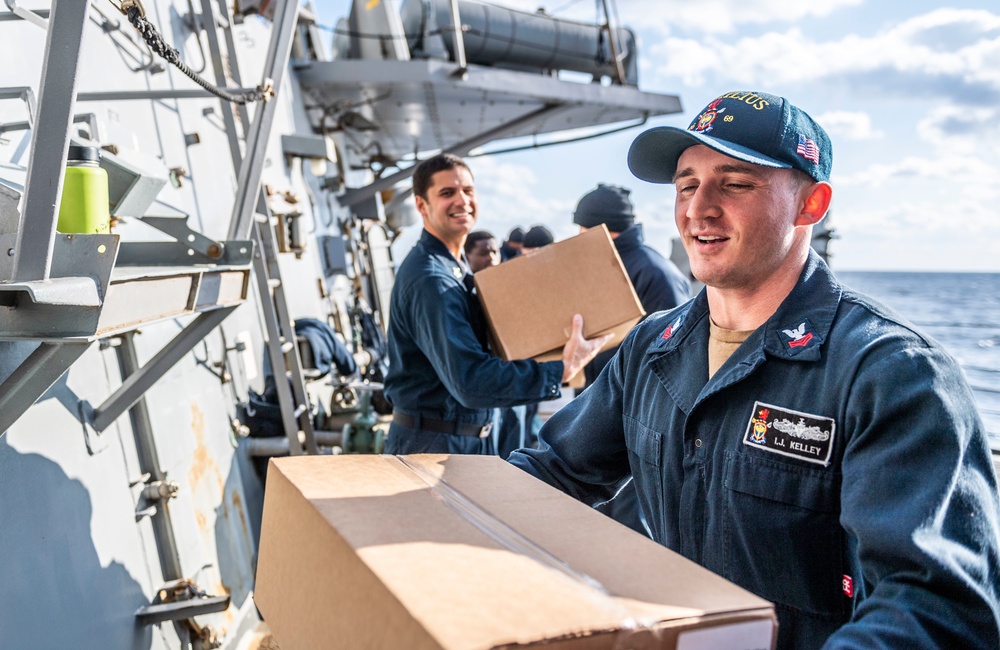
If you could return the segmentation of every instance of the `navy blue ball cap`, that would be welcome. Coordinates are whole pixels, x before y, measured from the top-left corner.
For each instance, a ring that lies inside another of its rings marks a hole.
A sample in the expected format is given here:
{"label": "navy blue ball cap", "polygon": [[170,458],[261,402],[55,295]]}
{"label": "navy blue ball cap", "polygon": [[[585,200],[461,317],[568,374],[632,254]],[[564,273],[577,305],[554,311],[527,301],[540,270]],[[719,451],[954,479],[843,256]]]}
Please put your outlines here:
{"label": "navy blue ball cap", "polygon": [[828,181],[832,164],[832,145],[826,132],[806,113],[783,98],[762,92],[734,91],[722,95],[705,107],[686,130],[675,127],[656,127],[643,132],[633,141],[628,154],[628,167],[637,178],[655,183],[672,183],[680,154],[690,146],[702,144],[725,155],[747,162],[768,167],[801,170],[817,181]]}

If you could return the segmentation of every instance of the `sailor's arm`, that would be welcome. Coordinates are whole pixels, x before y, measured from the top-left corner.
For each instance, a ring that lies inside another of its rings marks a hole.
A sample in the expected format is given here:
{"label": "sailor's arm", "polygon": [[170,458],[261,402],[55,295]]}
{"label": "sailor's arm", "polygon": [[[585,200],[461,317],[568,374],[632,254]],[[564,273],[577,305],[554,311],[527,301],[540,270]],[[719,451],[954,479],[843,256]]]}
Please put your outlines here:
{"label": "sailor's arm", "polygon": [[870,592],[856,609],[851,621],[828,639],[825,650],[883,647],[929,648],[998,648],[1000,641],[1000,505],[990,454],[972,395],[955,362],[937,348],[927,347],[888,353],[862,369],[852,389],[848,419],[850,442],[843,461],[842,524],[857,540],[864,581]]}
{"label": "sailor's arm", "polygon": [[[531,360],[505,361],[485,351],[470,323],[469,307],[464,292],[440,279],[431,278],[415,286],[409,307],[413,309],[414,334],[420,348],[451,395],[466,408],[492,408],[558,398],[565,371],[563,361],[539,362]],[[569,360],[575,367],[589,352],[589,345],[578,343],[576,351]]]}

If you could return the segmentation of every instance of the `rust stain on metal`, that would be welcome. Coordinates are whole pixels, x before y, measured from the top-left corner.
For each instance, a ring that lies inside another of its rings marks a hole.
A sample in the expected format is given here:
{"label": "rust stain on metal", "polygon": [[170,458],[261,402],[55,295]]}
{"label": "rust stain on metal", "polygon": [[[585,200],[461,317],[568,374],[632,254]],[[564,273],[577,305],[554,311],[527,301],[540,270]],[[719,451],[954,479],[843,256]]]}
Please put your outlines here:
{"label": "rust stain on metal", "polygon": [[203,512],[196,510],[195,515],[199,529],[203,531],[208,530],[209,526],[207,518]]}
{"label": "rust stain on metal", "polygon": [[193,494],[201,491],[202,499],[195,499],[195,513],[198,526],[202,532],[209,532],[213,523],[207,514],[197,507],[197,503],[204,503],[207,496],[207,503],[219,501],[224,502],[224,482],[218,467],[210,452],[205,439],[205,420],[204,415],[197,404],[191,404],[191,427],[195,440],[195,445],[188,474],[188,481]]}
{"label": "rust stain on metal", "polygon": [[[231,600],[228,608],[220,613],[225,622],[225,628],[228,629],[235,621],[238,610],[235,604]],[[219,595],[225,594],[231,596],[233,591],[220,581],[217,581],[215,593]]]}
{"label": "rust stain on metal", "polygon": [[193,489],[207,476],[213,476],[218,487],[218,496],[223,495],[224,483],[217,465],[211,456],[205,443],[204,416],[197,404],[191,404],[192,415],[191,427],[195,437],[195,447],[189,472],[189,482]]}
{"label": "rust stain on metal", "polygon": [[211,461],[204,443],[204,417],[200,410],[196,404],[192,404],[190,408],[192,412],[191,427],[195,437],[195,447],[189,472],[189,482],[193,489],[201,480]]}
{"label": "rust stain on metal", "polygon": [[238,492],[234,491],[232,494],[233,509],[237,512],[240,520],[241,528],[245,541],[250,539],[250,535],[241,498]]}

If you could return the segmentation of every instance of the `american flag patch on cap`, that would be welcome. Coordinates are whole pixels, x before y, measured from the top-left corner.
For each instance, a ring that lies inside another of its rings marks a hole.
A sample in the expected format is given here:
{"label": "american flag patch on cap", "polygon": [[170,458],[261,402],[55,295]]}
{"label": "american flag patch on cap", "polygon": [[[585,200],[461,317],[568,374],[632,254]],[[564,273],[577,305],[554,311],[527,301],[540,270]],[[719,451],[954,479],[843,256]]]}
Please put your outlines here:
{"label": "american flag patch on cap", "polygon": [[814,141],[799,133],[798,138],[798,143],[796,148],[796,152],[805,158],[815,163],[819,163],[819,150]]}

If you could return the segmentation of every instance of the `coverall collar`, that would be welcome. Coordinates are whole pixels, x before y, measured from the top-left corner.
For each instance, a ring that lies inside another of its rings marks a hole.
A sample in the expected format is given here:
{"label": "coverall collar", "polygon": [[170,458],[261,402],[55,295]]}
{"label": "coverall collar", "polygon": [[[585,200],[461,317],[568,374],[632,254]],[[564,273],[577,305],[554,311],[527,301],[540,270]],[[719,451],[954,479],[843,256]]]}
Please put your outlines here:
{"label": "coverall collar", "polygon": [[[669,313],[663,333],[647,351],[651,369],[674,398],[681,409],[688,413],[703,399],[747,377],[764,361],[766,355],[790,361],[813,362],[820,360],[822,345],[826,340],[841,299],[842,288],[818,254],[810,250],[809,257],[796,285],[771,317],[748,337],[712,378],[708,379],[707,350],[709,331],[709,313],[707,296],[705,288],[689,303]],[[683,346],[699,347],[704,353],[680,355],[675,353]]]}

